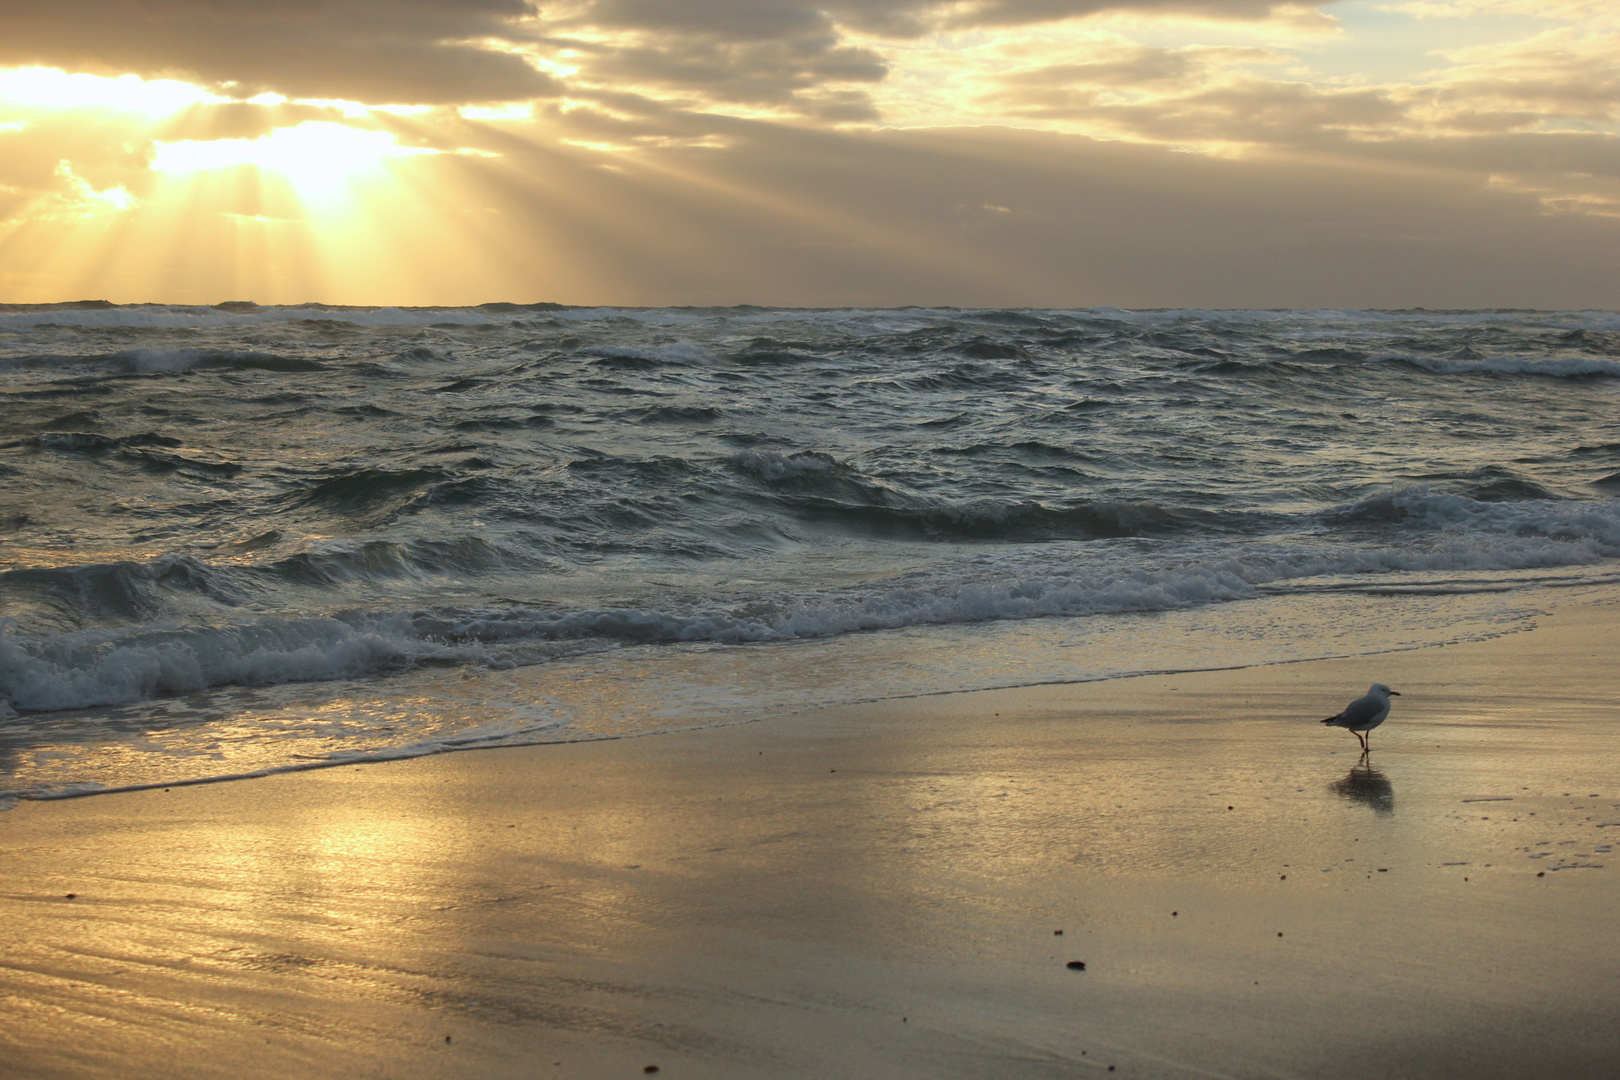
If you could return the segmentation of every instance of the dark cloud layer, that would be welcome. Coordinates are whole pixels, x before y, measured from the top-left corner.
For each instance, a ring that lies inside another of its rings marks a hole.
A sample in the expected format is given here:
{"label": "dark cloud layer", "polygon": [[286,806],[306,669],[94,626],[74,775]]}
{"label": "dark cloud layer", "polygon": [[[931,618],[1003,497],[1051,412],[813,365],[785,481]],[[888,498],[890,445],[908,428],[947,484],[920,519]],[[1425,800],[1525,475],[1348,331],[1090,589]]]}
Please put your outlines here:
{"label": "dark cloud layer", "polygon": [[[644,236],[634,263],[617,263],[603,292],[580,301],[632,295],[647,303],[882,304],[1363,307],[1519,305],[1552,307],[1610,303],[1620,277],[1613,258],[1620,220],[1546,214],[1533,195],[1481,186],[1473,174],[1448,162],[1426,168],[1376,169],[1345,162],[1231,161],[1064,135],[993,129],[831,133],[764,125],[737,125],[729,149],[659,151],[657,170],[623,169],[593,181],[593,196],[614,206],[600,217]],[[520,170],[539,182],[574,168],[552,157]],[[509,208],[515,222],[541,203],[518,198]],[[604,249],[602,236],[585,232],[574,241],[583,249]],[[737,197],[749,192],[770,192],[767,203]]]}
{"label": "dark cloud layer", "polygon": [[[837,45],[837,38],[822,37],[729,41],[692,36],[657,39],[643,43],[607,48],[577,46],[588,58],[585,65],[589,80],[596,85],[630,85],[687,95],[691,100],[766,106],[798,105],[806,112],[811,101],[799,96],[831,84],[872,83],[884,78],[888,68],[879,55],[868,50]],[[876,113],[863,94],[858,96],[858,112],[847,119],[876,119]]]}
{"label": "dark cloud layer", "polygon": [[833,120],[874,119],[877,115],[860,86],[880,81],[889,72],[883,56],[869,48],[848,44],[848,31],[908,39],[931,31],[1032,25],[1116,11],[1157,14],[1180,12],[1226,19],[1259,19],[1292,6],[1270,0],[979,0],[967,3],[942,3],[937,0],[749,0],[586,0],[571,8],[546,11],[545,26],[554,46],[574,49],[582,85],[644,86],[665,93],[682,93],[712,102],[797,107],[803,113]]}
{"label": "dark cloud layer", "polygon": [[0,0],[0,65],[40,64],[75,71],[179,76],[246,96],[265,91],[306,98],[340,98],[371,103],[468,103],[532,99],[559,94],[561,86],[513,50],[574,48],[587,83],[631,83],[687,92],[708,100],[779,105],[801,96],[807,113],[841,108],[847,119],[871,114],[858,95],[832,89],[833,105],[807,90],[880,80],[887,72],[881,56],[847,42],[844,30],[912,37],[933,29],[1027,25],[1112,11],[1187,12],[1234,20],[1259,18],[1290,6],[1269,0],[982,0],[963,4],[921,0],[594,0],[539,6],[531,0],[60,0]]}
{"label": "dark cloud layer", "polygon": [[556,93],[556,83],[517,55],[488,47],[489,42],[521,40],[521,21],[534,14],[529,0],[229,0],[52,0],[0,0],[0,65],[36,64],[106,74],[174,75],[248,95],[268,90],[293,97],[338,98],[374,103],[452,103],[528,99]]}

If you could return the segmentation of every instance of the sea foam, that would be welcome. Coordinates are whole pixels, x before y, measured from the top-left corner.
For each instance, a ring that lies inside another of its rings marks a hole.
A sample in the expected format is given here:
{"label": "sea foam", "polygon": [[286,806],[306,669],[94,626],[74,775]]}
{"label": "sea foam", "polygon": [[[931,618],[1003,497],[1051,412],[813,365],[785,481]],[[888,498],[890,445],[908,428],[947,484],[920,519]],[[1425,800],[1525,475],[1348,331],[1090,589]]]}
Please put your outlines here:
{"label": "sea foam", "polygon": [[[482,610],[348,611],[332,617],[249,621],[197,626],[151,625],[28,637],[0,624],[0,698],[11,710],[44,711],[121,704],[226,685],[261,685],[355,677],[401,670],[423,663],[469,663],[495,667],[541,662],[576,653],[558,644],[602,647],[697,642],[732,645],[822,638],[863,632],[995,621],[1162,611],[1245,600],[1280,587],[1383,591],[1404,586],[1394,575],[1442,575],[1403,587],[1439,591],[1513,587],[1514,581],[1444,580],[1448,577],[1600,565],[1620,555],[1620,499],[1590,505],[1554,502],[1503,504],[1408,489],[1342,506],[1326,516],[1343,524],[1401,520],[1433,531],[1427,543],[1400,547],[1229,545],[1210,551],[1202,562],[1084,573],[1085,551],[981,561],[970,570],[915,574],[838,589],[682,602],[664,607],[511,608]],[[130,565],[124,573],[144,582],[172,577],[178,563],[169,559],[156,569]],[[175,584],[220,588],[208,568],[194,564]],[[1607,580],[1603,570],[1586,581]]]}

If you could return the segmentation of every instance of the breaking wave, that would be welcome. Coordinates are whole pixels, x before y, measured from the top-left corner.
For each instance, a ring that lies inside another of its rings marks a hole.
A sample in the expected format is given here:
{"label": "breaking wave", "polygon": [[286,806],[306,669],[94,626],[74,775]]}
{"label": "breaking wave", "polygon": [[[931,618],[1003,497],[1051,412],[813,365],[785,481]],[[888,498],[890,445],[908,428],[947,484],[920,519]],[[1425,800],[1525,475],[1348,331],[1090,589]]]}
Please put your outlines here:
{"label": "breaking wave", "polygon": [[[1400,525],[1429,531],[1426,543],[1361,548],[1242,545],[1197,562],[1089,571],[1054,559],[1032,568],[1026,558],[973,575],[920,573],[844,589],[690,600],[660,606],[352,611],[316,618],[266,618],[215,625],[142,624],[126,628],[27,636],[0,625],[0,699],[8,711],[60,710],[119,704],[227,685],[265,685],[381,674],[427,663],[476,663],[494,667],[543,662],[578,650],[672,643],[758,644],[929,625],[1166,610],[1251,599],[1277,587],[1388,588],[1391,574],[1464,575],[1593,565],[1620,556],[1620,500],[1580,505],[1567,502],[1492,503],[1407,488],[1337,507],[1323,517],[1330,528]],[[136,618],[158,606],[151,589],[181,590],[229,605],[243,600],[243,570],[213,569],[194,560],[169,558],[150,564],[119,564],[62,571],[11,572],[0,579],[9,589],[46,583],[61,600],[76,596],[89,613]],[[357,559],[348,573],[399,573],[399,568],[379,554],[368,565]],[[276,564],[277,573],[314,573],[294,560]],[[459,559],[491,559],[488,550],[468,549]]]}

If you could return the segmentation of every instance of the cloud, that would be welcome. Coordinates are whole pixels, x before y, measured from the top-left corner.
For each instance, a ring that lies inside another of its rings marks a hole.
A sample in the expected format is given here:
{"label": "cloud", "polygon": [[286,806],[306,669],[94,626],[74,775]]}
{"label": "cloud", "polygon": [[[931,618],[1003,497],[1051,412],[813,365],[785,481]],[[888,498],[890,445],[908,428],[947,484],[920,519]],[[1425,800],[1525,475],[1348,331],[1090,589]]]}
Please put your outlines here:
{"label": "cloud", "polygon": [[1302,59],[1271,48],[1190,46],[1178,48],[1144,45],[1116,35],[1074,44],[1064,62],[1043,63],[993,56],[962,64],[954,88],[983,119],[1057,127],[1084,133],[1229,152],[1245,146],[1317,148],[1336,144],[1349,151],[1354,145],[1518,132],[1581,132],[1613,138],[1620,120],[1620,36],[1561,26],[1518,40],[1435,51],[1437,66],[1408,80],[1381,83],[1316,77]]}
{"label": "cloud", "polygon": [[1182,15],[1222,21],[1250,21],[1277,18],[1327,22],[1317,10],[1318,5],[1274,0],[968,0],[962,3],[927,6],[942,14],[941,23],[954,28],[1019,26],[1079,18],[1101,14],[1129,13],[1139,15]]}
{"label": "cloud", "polygon": [[[1548,214],[1539,193],[1511,184],[1483,184],[1479,171],[1445,156],[1430,164],[1262,156],[1229,161],[1152,146],[999,128],[837,132],[715,119],[726,145],[715,149],[657,148],[613,159],[620,171],[597,174],[597,228],[634,234],[638,260],[614,263],[612,287],[581,300],[630,295],[645,303],[920,304],[1190,306],[1561,306],[1612,303],[1620,220]],[[539,185],[552,185],[556,159],[512,148],[507,163]],[[596,233],[575,242],[600,252],[625,241]],[[541,202],[516,199],[513,215],[540,213]],[[1481,163],[1513,150],[1476,146]],[[583,153],[568,169],[608,156]],[[1583,160],[1571,146],[1565,164]]]}
{"label": "cloud", "polygon": [[870,89],[892,73],[884,45],[942,33],[1042,25],[1111,14],[1178,15],[1220,20],[1323,19],[1313,6],[1267,0],[953,0],[693,0],[676,4],[661,0],[587,0],[571,5],[547,8],[542,21],[550,54],[573,69],[567,81],[576,95],[609,86],[702,107],[741,105],[834,121],[881,119]]}
{"label": "cloud", "polygon": [[[444,136],[501,156],[424,155],[407,160],[413,182],[395,189],[374,213],[376,233],[355,233],[323,253],[327,287],[277,276],[265,261],[232,265],[227,256],[250,235],[296,235],[273,203],[229,202],[211,219],[195,218],[178,272],[148,243],[104,250],[73,294],[213,302],[230,293],[265,301],[325,300],[358,303],[471,303],[497,299],[629,304],[905,304],[1224,307],[1579,306],[1612,303],[1620,219],[1548,213],[1540,194],[1515,183],[1484,184],[1475,170],[1443,156],[1426,165],[1265,158],[1226,160],[1145,145],[1010,129],[832,130],[703,115],[622,123],[578,111],[544,117],[522,132],[467,122]],[[681,131],[688,140],[660,145],[643,139],[633,155],[572,146],[569,140],[632,143],[637,131]],[[9,272],[26,271],[32,248],[20,242],[6,249]],[[1601,164],[1570,145],[1560,164]],[[11,297],[61,298],[44,285]],[[1505,150],[1476,145],[1480,164]],[[161,191],[130,193],[158,206]],[[105,193],[114,183],[98,177],[90,189]],[[451,124],[435,114],[412,123]]]}
{"label": "cloud", "polygon": [[264,91],[301,99],[343,99],[367,103],[469,104],[553,98],[566,90],[554,71],[571,74],[575,91],[626,88],[704,103],[746,105],[838,121],[876,117],[863,86],[883,80],[889,69],[880,50],[851,40],[851,34],[912,38],[939,31],[1034,25],[1112,13],[1246,20],[1312,15],[1315,7],[1265,0],[633,0],[564,0],[541,7],[533,0],[60,0],[0,0],[0,65],[44,65],[70,71],[182,78],[244,99]]}
{"label": "cloud", "polygon": [[1620,120],[1620,37],[1610,33],[1592,33],[1566,27],[1543,32],[1526,40],[1446,51],[1451,66],[1437,73],[1427,86],[1414,90],[1414,107],[1422,109],[1429,124],[1467,132],[1524,130],[1577,123],[1608,125]]}
{"label": "cloud", "polygon": [[[140,201],[130,188],[138,186],[146,170],[116,149],[110,154],[93,140],[74,142],[51,138],[51,131],[34,127],[0,134],[0,219],[0,225],[25,218],[34,222],[75,220],[134,209]],[[56,156],[65,153],[74,154],[83,165],[68,157]]]}
{"label": "cloud", "polygon": [[172,75],[247,97],[265,91],[301,98],[338,98],[374,103],[446,103],[530,99],[558,93],[558,84],[513,51],[529,39],[526,23],[536,13],[529,0],[201,0],[51,0],[0,0],[0,65],[39,65],[109,74]]}
{"label": "cloud", "polygon": [[[329,299],[388,302],[537,298],[623,302],[1438,305],[1595,303],[1613,292],[1620,208],[1620,40],[1603,21],[1492,25],[1503,41],[1424,17],[1427,37],[1399,69],[1358,76],[1319,60],[1346,40],[1318,32],[1330,7],[1251,0],[562,0],[539,7],[527,0],[65,0],[55,6],[0,0],[0,63],[54,63],[73,70],[183,77],[196,85],[0,72],[0,220],[13,267],[64,249],[51,228],[158,236],[159,210],[195,233],[172,279],[206,294],[231,269],[222,253],[297,233],[312,252],[341,230],[311,226],[284,167],[153,171],[162,147],[237,140],[206,152],[266,162],[298,132],[325,134],[383,162],[395,182],[352,200],[344,228],[383,222],[376,235],[327,252],[333,281],[369,284]],[[1530,0],[1426,0],[1425,17],[1443,8],[1531,13]],[[103,280],[140,282],[144,247]],[[304,299],[244,277],[237,294]],[[343,102],[420,104],[423,111],[390,113]],[[1566,15],[1594,5],[1552,0]]]}
{"label": "cloud", "polygon": [[1086,94],[1107,91],[1163,92],[1200,85],[1225,68],[1244,62],[1275,62],[1281,59],[1276,53],[1261,49],[1205,48],[1156,48],[1127,43],[1104,44],[1080,60],[1013,71],[995,78],[1003,92],[989,98],[1016,105],[1043,100],[1057,102],[1055,95]]}
{"label": "cloud", "polygon": [[1186,15],[1219,20],[1258,20],[1281,16],[1291,18],[1315,11],[1316,5],[1295,0],[686,0],[675,4],[665,0],[586,0],[572,8],[569,17],[597,26],[631,28],[653,32],[718,36],[736,41],[805,36],[835,25],[890,37],[915,37],[938,30],[1038,25],[1119,12],[1155,16]]}
{"label": "cloud", "polygon": [[1283,58],[1261,49],[1209,48],[1167,49],[1130,45],[1102,49],[1084,62],[1030,68],[997,76],[977,100],[980,105],[1010,119],[1071,122],[1095,133],[1162,143],[1217,146],[1285,144],[1318,144],[1354,133],[1386,134],[1405,120],[1405,109],[1383,89],[1322,87],[1310,83],[1257,76],[1245,69],[1247,64],[1280,62]]}
{"label": "cloud", "polygon": [[1589,25],[1616,22],[1620,16],[1611,0],[1412,0],[1408,2],[1379,5],[1379,10],[1407,14],[1419,19],[1440,18],[1469,18],[1479,15],[1514,15],[1581,22]]}
{"label": "cloud", "polygon": [[727,41],[703,36],[639,37],[608,43],[572,42],[572,50],[583,65],[572,92],[589,96],[586,87],[634,88],[642,93],[672,97],[695,108],[715,104],[743,105],[816,115],[829,96],[824,91],[837,88],[832,98],[846,107],[841,114],[827,118],[873,120],[878,116],[867,95],[849,86],[879,82],[887,72],[887,66],[874,51],[838,45],[833,37]]}

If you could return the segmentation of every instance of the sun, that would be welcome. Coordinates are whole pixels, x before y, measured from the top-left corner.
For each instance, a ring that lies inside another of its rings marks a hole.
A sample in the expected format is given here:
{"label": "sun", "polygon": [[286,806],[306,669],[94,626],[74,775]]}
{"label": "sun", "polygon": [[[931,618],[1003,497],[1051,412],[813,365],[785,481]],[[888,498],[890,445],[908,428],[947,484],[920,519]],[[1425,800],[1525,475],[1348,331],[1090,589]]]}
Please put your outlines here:
{"label": "sun", "polygon": [[[325,294],[333,281],[367,280],[408,295],[412,262],[402,248],[425,245],[462,263],[474,260],[464,214],[451,212],[480,181],[457,162],[502,156],[445,142],[456,122],[423,107],[366,105],[354,102],[290,100],[273,94],[238,100],[181,81],[73,74],[46,68],[0,69],[0,152],[34,170],[28,188],[0,185],[0,292],[50,298],[89,290],[121,297],[187,296],[198,302],[216,294],[300,301]],[[416,271],[429,278],[452,262],[446,257]],[[29,166],[44,149],[53,156]]]}
{"label": "sun", "polygon": [[330,121],[306,121],[253,139],[233,138],[202,140],[154,141],[150,167],[157,173],[178,176],[245,166],[275,173],[286,179],[312,212],[349,201],[359,188],[385,181],[388,160],[442,154],[435,148],[402,146],[390,131],[361,129]]}

